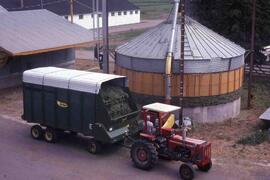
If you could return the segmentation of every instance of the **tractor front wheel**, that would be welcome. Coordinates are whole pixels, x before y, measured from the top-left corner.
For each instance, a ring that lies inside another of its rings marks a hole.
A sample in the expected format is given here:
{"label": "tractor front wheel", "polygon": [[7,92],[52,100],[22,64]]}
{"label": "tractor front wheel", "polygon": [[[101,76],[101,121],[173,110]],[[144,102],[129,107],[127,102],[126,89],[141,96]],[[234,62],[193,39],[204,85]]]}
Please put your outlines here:
{"label": "tractor front wheel", "polygon": [[204,166],[200,166],[198,164],[197,166],[200,171],[207,172],[211,169],[212,165],[212,161],[210,159],[209,163]]}
{"label": "tractor front wheel", "polygon": [[130,154],[131,156],[131,158],[136,167],[145,170],[149,170],[154,167],[154,166],[157,162],[158,158],[158,154],[156,149],[154,145],[148,142],[144,141],[137,141],[132,145]]}
{"label": "tractor front wheel", "polygon": [[194,170],[192,166],[192,165],[184,163],[184,164],[181,165],[179,169],[179,173],[182,179],[187,180],[192,180],[194,177]]}

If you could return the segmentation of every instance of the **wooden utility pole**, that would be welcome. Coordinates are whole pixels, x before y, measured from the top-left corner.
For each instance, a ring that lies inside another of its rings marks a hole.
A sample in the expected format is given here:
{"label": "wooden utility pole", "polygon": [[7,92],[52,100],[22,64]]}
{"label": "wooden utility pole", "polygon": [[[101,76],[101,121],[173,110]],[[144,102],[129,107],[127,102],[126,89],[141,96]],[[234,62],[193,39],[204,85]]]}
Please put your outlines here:
{"label": "wooden utility pole", "polygon": [[43,8],[43,0],[40,0],[40,4],[42,10]]}
{"label": "wooden utility pole", "polygon": [[253,73],[254,60],[255,52],[255,41],[256,25],[256,0],[253,0],[253,4],[252,21],[252,27],[251,44],[251,52],[252,54],[250,56],[250,68],[248,86],[248,102],[247,104],[249,110],[251,107],[252,90]]}
{"label": "wooden utility pole", "polygon": [[24,8],[24,0],[19,1],[21,2],[21,8]]}
{"label": "wooden utility pole", "polygon": [[[100,24],[99,17],[98,15],[97,21],[97,51],[99,56],[100,52],[100,27],[99,22]],[[97,14],[99,14],[99,0],[97,0],[96,4],[96,8]]]}
{"label": "wooden utility pole", "polygon": [[96,16],[95,7],[95,0],[92,0],[92,10],[93,20],[92,18],[93,22],[92,20],[93,26],[93,39],[96,40],[96,31],[95,27],[96,29],[95,20],[95,14]]}
{"label": "wooden utility pole", "polygon": [[179,105],[181,108],[179,112],[179,118],[182,123],[183,117],[183,108],[184,102],[183,104],[184,98],[184,49],[185,31],[185,0],[181,0],[181,6],[180,4],[181,11],[180,9],[181,17],[181,30],[180,43],[181,41],[180,49],[180,53],[179,70],[180,81],[179,98]]}
{"label": "wooden utility pole", "polygon": [[72,0],[70,0],[70,13],[71,19],[71,23],[73,23],[74,10],[73,6],[74,8],[73,4],[74,5],[73,3],[75,2]]}
{"label": "wooden utility pole", "polygon": [[102,23],[103,35],[102,33],[103,41],[103,72],[105,73],[109,73],[109,47],[108,30],[108,7],[107,0],[102,0]]}

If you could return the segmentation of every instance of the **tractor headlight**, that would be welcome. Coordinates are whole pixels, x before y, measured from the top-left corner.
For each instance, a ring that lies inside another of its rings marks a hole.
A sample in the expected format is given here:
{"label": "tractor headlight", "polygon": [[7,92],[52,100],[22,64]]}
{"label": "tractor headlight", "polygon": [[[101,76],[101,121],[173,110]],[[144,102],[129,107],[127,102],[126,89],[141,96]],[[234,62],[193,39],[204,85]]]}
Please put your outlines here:
{"label": "tractor headlight", "polygon": [[111,126],[109,129],[110,133],[113,129]]}

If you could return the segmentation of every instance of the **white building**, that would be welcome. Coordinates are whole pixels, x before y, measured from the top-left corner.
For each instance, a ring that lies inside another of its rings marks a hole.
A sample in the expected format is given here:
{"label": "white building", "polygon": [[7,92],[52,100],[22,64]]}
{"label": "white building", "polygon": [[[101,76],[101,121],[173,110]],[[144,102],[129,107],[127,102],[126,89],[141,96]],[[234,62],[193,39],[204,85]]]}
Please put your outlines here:
{"label": "white building", "polygon": [[[133,10],[117,11],[113,11],[109,12],[109,26],[116,26],[123,25],[140,23],[140,11],[139,9],[137,10]],[[91,13],[87,14],[77,14],[73,16],[73,21],[74,23],[79,25],[88,29],[92,29],[94,26],[95,24],[95,28],[97,28],[98,20],[97,18],[99,18],[99,27],[102,27],[102,16],[100,11],[98,14]],[[70,21],[71,21],[71,16],[69,15],[63,16]]]}
{"label": "white building", "polygon": [[[55,13],[71,21],[71,7],[70,0],[19,0],[0,0],[0,4],[5,8],[10,11],[14,11],[40,9],[46,9]],[[115,26],[131,24],[140,23],[140,15],[141,11],[137,6],[127,0],[108,0],[109,20],[109,26]],[[99,27],[102,27],[102,18],[101,14],[102,10],[102,0],[98,0],[94,0],[95,1],[94,6],[95,8],[98,1],[99,6],[97,11],[93,12],[93,0],[77,0],[73,0],[73,22],[79,25],[88,29],[92,29],[94,26],[97,27],[97,22],[99,17]]]}

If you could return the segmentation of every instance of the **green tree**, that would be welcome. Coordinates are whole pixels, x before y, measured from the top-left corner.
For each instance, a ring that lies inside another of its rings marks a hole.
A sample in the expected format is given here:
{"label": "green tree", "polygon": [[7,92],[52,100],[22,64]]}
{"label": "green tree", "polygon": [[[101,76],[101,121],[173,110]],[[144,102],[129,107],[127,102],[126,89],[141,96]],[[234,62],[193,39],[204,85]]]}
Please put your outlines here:
{"label": "green tree", "polygon": [[[250,45],[252,14],[252,0],[188,0],[187,5],[189,14],[203,24],[244,47],[246,49],[250,49]],[[258,61],[263,59],[259,52],[262,47],[270,44],[270,0],[257,0],[256,10],[257,14],[256,18],[256,53]]]}

